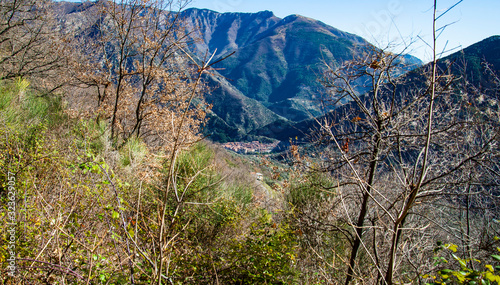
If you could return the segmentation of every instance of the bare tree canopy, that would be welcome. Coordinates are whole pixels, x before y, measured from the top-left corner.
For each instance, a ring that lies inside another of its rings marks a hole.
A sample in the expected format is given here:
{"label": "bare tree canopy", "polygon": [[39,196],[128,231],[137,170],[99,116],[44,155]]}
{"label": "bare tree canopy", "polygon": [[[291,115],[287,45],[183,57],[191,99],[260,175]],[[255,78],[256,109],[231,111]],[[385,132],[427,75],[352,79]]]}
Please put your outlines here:
{"label": "bare tree canopy", "polygon": [[59,87],[60,82],[52,83],[61,74],[56,75],[60,69],[66,65],[66,61],[63,50],[64,50],[51,9],[52,1],[14,0],[2,0],[0,3],[0,78],[5,79],[9,79],[19,77],[36,77],[35,83],[39,86],[48,85],[44,87],[55,88]]}

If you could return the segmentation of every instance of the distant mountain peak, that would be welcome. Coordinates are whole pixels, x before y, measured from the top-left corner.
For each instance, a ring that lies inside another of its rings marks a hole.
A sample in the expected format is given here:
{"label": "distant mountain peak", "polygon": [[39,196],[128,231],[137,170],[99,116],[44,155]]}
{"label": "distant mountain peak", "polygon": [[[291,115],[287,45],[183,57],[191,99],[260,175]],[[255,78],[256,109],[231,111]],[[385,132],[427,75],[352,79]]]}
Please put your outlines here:
{"label": "distant mountain peak", "polygon": [[268,10],[265,10],[261,11],[256,13],[256,14],[267,17],[271,17],[275,16],[273,12]]}
{"label": "distant mountain peak", "polygon": [[[325,70],[325,62],[329,64],[337,63],[354,58],[359,47],[370,44],[361,37],[339,30],[320,21],[296,14],[283,18],[276,17],[272,11],[262,11],[255,13],[230,12],[222,13],[207,9],[190,8],[180,12],[180,16],[185,20],[185,31],[191,39],[190,49],[194,56],[201,58],[216,51],[215,60],[234,52],[232,56],[215,65],[213,73],[207,80],[207,84],[211,86],[212,92],[205,99],[214,106],[210,115],[214,120],[212,125],[226,130],[218,130],[220,136],[235,140],[243,138],[252,131],[277,121],[299,121],[324,114],[324,110],[318,101],[326,92],[325,88],[320,84],[318,79]],[[68,27],[78,22],[78,17],[84,17],[77,12],[86,7],[57,1],[61,18],[66,18]],[[222,76],[211,76],[217,73]]]}
{"label": "distant mountain peak", "polygon": [[183,10],[183,13],[209,13],[216,14],[219,16],[236,16],[253,15],[266,18],[273,17],[275,16],[273,12],[268,10],[265,10],[257,12],[217,12],[217,11],[205,8],[195,8],[194,7]]}
{"label": "distant mountain peak", "polygon": [[283,17],[283,21],[295,21],[299,20],[304,21],[310,21],[319,22],[321,21],[311,18],[298,14],[292,14],[290,15],[289,15],[284,18]]}
{"label": "distant mountain peak", "polygon": [[[352,59],[360,46],[371,45],[361,37],[337,29],[317,20],[297,14],[290,15],[284,18],[277,17],[270,11],[263,11],[255,13],[219,13],[212,11],[189,9],[186,13],[190,22],[197,27],[202,41],[195,44],[193,51],[200,56],[217,50],[216,57],[221,57],[234,51],[233,55],[215,66],[223,77],[227,79],[227,84],[214,90],[209,100],[213,100],[214,114],[229,125],[248,133],[254,129],[262,126],[263,122],[282,120],[298,121],[320,115],[324,112],[317,100],[325,94],[325,88],[319,83],[318,78],[325,70],[325,62],[332,63]],[[235,117],[236,109],[253,110],[253,117]],[[240,100],[243,96],[252,100]],[[224,101],[233,102],[230,107]],[[245,106],[240,104],[250,104]]]}

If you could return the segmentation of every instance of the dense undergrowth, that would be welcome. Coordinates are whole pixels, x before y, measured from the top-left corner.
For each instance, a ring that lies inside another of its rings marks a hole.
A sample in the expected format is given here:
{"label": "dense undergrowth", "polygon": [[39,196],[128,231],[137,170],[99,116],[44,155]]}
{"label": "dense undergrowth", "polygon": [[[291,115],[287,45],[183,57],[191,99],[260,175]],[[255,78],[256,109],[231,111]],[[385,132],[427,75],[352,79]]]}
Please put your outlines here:
{"label": "dense undergrowth", "polygon": [[[2,284],[32,283],[41,284],[124,284],[128,283],[147,284],[153,281],[160,250],[167,265],[161,284],[262,284],[293,283],[297,276],[295,266],[298,245],[295,233],[284,219],[277,220],[264,209],[254,205],[253,188],[255,181],[243,165],[230,156],[205,143],[198,143],[183,151],[176,161],[175,187],[185,189],[182,200],[171,193],[167,196],[165,217],[169,242],[166,248],[158,249],[158,231],[162,208],[168,155],[151,149],[139,139],[131,139],[119,150],[111,146],[107,125],[90,119],[77,119],[67,116],[59,96],[41,96],[29,90],[27,81],[21,80],[14,83],[3,83],[0,92],[1,131],[0,147],[1,187],[0,195],[2,202],[0,262],[7,265],[11,249],[16,256],[16,277],[11,276],[9,267],[2,266],[1,276]],[[15,205],[15,221],[10,220],[9,205]],[[11,195],[8,189],[15,191],[14,204],[8,204]],[[14,221],[15,234],[13,238],[8,230]],[[13,187],[8,188],[11,175],[15,180]],[[15,247],[8,247],[11,238]]]}
{"label": "dense undergrowth", "polygon": [[[182,150],[175,160],[174,174],[169,173],[170,156],[157,148],[152,148],[140,139],[132,138],[121,147],[112,146],[107,123],[94,119],[68,116],[61,96],[40,95],[29,89],[28,80],[17,80],[0,85],[0,169],[1,189],[0,240],[1,284],[150,284],[161,279],[161,284],[336,284],[345,279],[349,249],[354,233],[349,220],[342,214],[344,205],[336,189],[339,184],[329,174],[314,171],[317,161],[284,165],[265,157],[232,155],[207,142],[198,142]],[[494,230],[483,233],[485,254],[472,257],[455,254],[458,247],[450,243],[428,252],[421,261],[430,266],[418,276],[411,267],[402,269],[401,279],[412,283],[427,282],[434,284],[498,284],[498,255],[491,255],[498,243]],[[370,283],[374,270],[369,255],[362,251],[359,261],[362,276],[357,279],[360,283]],[[260,182],[251,172],[263,171],[265,178]],[[166,261],[161,276],[157,276],[160,259]],[[451,237],[436,235],[427,239],[431,242]],[[175,186],[167,188],[169,174]],[[456,210],[449,208],[449,216],[457,216]],[[305,158],[298,152],[295,160]]]}

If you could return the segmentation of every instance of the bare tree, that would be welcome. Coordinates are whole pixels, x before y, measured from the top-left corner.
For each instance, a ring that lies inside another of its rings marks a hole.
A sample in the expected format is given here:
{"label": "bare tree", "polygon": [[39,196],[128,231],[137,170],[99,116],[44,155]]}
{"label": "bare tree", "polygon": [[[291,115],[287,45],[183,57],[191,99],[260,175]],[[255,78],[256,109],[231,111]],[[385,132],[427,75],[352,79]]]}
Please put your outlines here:
{"label": "bare tree", "polygon": [[52,85],[46,87],[53,89],[61,86],[61,80],[54,80],[54,78],[60,78],[60,71],[66,64],[66,59],[64,54],[60,36],[56,29],[56,23],[51,13],[51,1],[18,0],[1,0],[0,5],[0,79],[9,79],[19,77],[37,77],[37,80],[33,80],[38,86],[42,86],[41,82]]}
{"label": "bare tree", "polygon": [[[434,54],[432,62],[426,66],[399,77],[400,71],[405,64],[403,53],[396,54],[369,47],[364,49],[361,57],[336,67],[330,67],[322,83],[331,91],[330,104],[338,105],[342,102],[349,102],[338,107],[331,115],[318,120],[320,127],[317,141],[324,151],[313,170],[330,173],[338,182],[336,187],[329,187],[328,192],[337,189],[337,197],[330,207],[332,213],[339,213],[338,209],[343,209],[343,220],[352,227],[353,232],[344,236],[351,241],[345,284],[349,284],[355,278],[365,278],[367,274],[372,275],[376,283],[391,284],[403,276],[396,274],[403,264],[413,268],[413,279],[417,278],[425,266],[425,259],[421,254],[421,248],[431,248],[435,238],[443,237],[451,232],[441,230],[450,226],[441,219],[438,212],[429,212],[433,207],[433,202],[439,198],[447,200],[461,195],[457,189],[471,184],[487,186],[492,180],[486,176],[491,176],[496,171],[491,157],[497,157],[499,133],[495,129],[498,123],[496,118],[479,111],[473,116],[466,116],[469,107],[463,93],[460,76],[451,74],[455,62],[440,62],[436,47],[436,42],[440,28],[436,27],[437,20],[442,16],[437,13],[437,4],[435,0],[434,7],[434,36],[431,44]],[[490,174],[480,177],[472,174],[474,168]],[[467,194],[457,200],[464,204]],[[364,261],[357,258],[362,251]],[[422,256],[421,260],[416,260],[413,256]],[[369,263],[374,267],[360,266]],[[368,89],[367,93],[360,91]]]}
{"label": "bare tree", "polygon": [[[88,26],[88,32],[82,35],[76,43],[80,58],[74,62],[77,83],[96,88],[95,101],[98,109],[97,113],[110,120],[111,136],[114,140],[125,142],[133,136],[161,138],[166,143],[168,134],[175,132],[171,128],[174,113],[180,110],[184,110],[194,83],[199,89],[202,85],[191,82],[196,73],[186,54],[188,40],[179,11],[186,6],[187,1],[141,0],[130,0],[126,1],[99,2],[93,9]],[[200,110],[190,108],[186,119],[193,118],[185,127],[184,134],[188,134],[197,126],[204,115]]]}

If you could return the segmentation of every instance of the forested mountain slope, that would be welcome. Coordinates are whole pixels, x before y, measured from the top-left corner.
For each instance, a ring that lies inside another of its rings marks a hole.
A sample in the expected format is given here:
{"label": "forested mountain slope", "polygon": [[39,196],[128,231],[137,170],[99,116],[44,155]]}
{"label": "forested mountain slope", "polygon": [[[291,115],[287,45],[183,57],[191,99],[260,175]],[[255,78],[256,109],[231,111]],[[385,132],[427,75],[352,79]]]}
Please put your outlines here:
{"label": "forested mountain slope", "polygon": [[[486,100],[484,96],[475,96],[478,92],[466,94],[469,98],[458,99],[458,96],[464,96],[464,90],[457,87],[455,99],[460,100],[464,104],[469,104],[483,108],[487,108],[498,110],[498,106],[499,94],[496,88],[496,79],[494,75],[500,74],[500,36],[492,36],[468,47],[462,50],[445,57],[438,62],[440,69],[444,71],[450,66],[448,73],[456,78],[465,78],[469,89],[480,89],[480,91],[488,95],[491,100]],[[353,108],[356,108],[354,103],[349,103],[318,118],[307,119],[300,122],[293,122],[281,120],[270,124],[251,133],[252,135],[269,137],[284,141],[297,137],[305,139],[313,130],[317,129],[317,120],[322,121],[326,118],[335,122],[338,122],[344,114]],[[425,82],[426,79],[423,74],[423,70],[430,69],[428,64],[405,74],[401,81],[407,83],[398,87],[401,91],[413,88],[421,88]]]}

